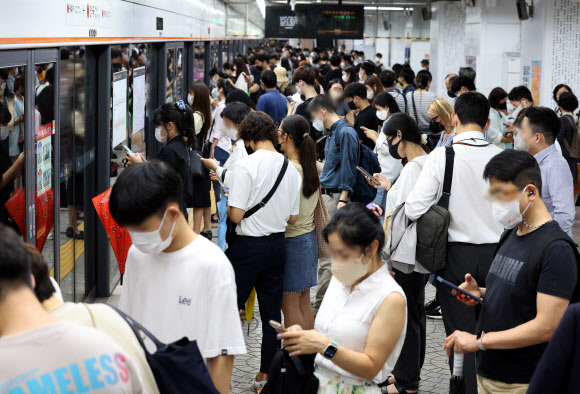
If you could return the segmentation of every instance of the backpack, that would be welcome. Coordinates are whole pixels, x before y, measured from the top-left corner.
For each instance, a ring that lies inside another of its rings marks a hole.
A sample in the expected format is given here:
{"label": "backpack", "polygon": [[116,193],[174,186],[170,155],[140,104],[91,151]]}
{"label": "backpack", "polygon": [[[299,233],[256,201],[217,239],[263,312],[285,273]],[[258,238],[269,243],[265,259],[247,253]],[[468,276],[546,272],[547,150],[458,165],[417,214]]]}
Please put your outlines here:
{"label": "backpack", "polygon": [[[358,171],[356,171],[356,177],[353,192],[350,197],[352,202],[361,202],[365,204],[371,203],[376,198],[377,190],[367,182],[364,176]],[[359,159],[358,166],[363,168],[371,174],[380,173],[381,169],[377,156],[370,148],[363,144],[359,144]]]}
{"label": "backpack", "polygon": [[433,206],[417,220],[416,230],[417,234],[416,259],[419,264],[430,272],[435,272],[444,268],[446,263],[446,255],[448,235],[448,229],[450,221],[450,212],[448,211],[452,180],[455,153],[452,146],[445,147],[446,153],[446,161],[443,185],[443,193],[438,203]]}
{"label": "backpack", "polygon": [[263,389],[261,394],[314,394],[318,392],[319,384],[319,380],[313,375],[315,354],[295,356],[290,356],[287,350],[282,348],[275,355],[272,361],[268,375],[268,379],[267,383]]}
{"label": "backpack", "polygon": [[564,144],[568,152],[570,157],[574,159],[580,159],[580,123],[576,124],[574,120],[569,116],[564,115],[572,125],[575,131],[573,135],[571,145],[569,145],[565,138],[563,138]]}
{"label": "backpack", "polygon": [[[175,394],[184,392],[198,394],[219,394],[213,383],[200,351],[195,340],[191,341],[186,337],[169,344],[162,343],[140,324],[114,306],[109,305],[123,318],[130,327],[142,348],[145,354],[147,362],[152,371],[160,393],[165,394]],[[154,354],[149,352],[139,332],[141,332],[155,344],[156,350]]]}
{"label": "backpack", "polygon": [[[531,268],[529,271],[528,282],[532,288],[537,288],[541,271],[541,263],[548,246],[554,242],[560,240],[567,242],[572,248],[575,255],[578,269],[578,278],[576,284],[570,303],[580,302],[580,254],[574,241],[563,231],[560,229],[556,231],[548,233],[544,233],[542,237],[538,240],[532,248],[528,258],[527,263]],[[504,242],[513,231],[516,231],[517,227],[504,231],[495,250],[494,255],[495,256]]]}

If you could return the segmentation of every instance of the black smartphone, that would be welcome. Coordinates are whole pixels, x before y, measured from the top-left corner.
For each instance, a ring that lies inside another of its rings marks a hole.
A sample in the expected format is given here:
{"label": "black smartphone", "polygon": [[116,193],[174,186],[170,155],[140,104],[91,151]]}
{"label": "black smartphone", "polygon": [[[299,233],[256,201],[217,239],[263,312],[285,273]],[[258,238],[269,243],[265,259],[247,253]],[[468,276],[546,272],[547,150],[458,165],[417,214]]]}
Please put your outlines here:
{"label": "black smartphone", "polygon": [[479,303],[481,303],[484,301],[479,297],[477,297],[466,291],[460,288],[454,284],[444,279],[439,276],[436,276],[436,280],[441,283],[453,289],[462,294],[471,298]]}
{"label": "black smartphone", "polygon": [[355,168],[365,176],[369,178],[373,184],[378,185],[380,185],[380,182],[379,182],[367,171],[363,168],[358,166]]}

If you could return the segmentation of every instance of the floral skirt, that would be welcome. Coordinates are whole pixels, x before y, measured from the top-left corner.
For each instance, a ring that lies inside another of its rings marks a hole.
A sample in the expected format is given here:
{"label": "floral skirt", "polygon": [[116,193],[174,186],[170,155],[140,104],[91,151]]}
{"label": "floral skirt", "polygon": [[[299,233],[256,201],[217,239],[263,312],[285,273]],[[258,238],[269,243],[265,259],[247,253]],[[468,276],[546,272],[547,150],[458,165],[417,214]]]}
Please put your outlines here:
{"label": "floral skirt", "polygon": [[381,394],[381,390],[376,383],[362,379],[357,380],[350,378],[345,378],[338,374],[334,374],[316,369],[314,373],[319,380],[319,386],[318,393],[329,394]]}

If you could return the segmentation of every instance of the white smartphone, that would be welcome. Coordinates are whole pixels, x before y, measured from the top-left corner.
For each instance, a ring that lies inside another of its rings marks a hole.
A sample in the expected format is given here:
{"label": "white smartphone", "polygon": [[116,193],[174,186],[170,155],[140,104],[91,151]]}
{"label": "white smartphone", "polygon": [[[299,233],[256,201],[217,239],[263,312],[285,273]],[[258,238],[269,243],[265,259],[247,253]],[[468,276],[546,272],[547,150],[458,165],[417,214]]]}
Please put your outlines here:
{"label": "white smartphone", "polygon": [[286,328],[280,323],[273,320],[270,320],[269,323],[276,331],[278,333],[282,333],[286,331]]}
{"label": "white smartphone", "polygon": [[195,153],[199,156],[198,157],[203,159],[203,158],[199,153]]}
{"label": "white smartphone", "polygon": [[380,185],[380,182],[379,182],[368,172],[363,168],[358,166],[355,168],[365,176],[369,178],[373,184],[378,185]]}
{"label": "white smartphone", "polygon": [[122,146],[126,152],[133,156],[135,155],[127,146],[123,144]]}

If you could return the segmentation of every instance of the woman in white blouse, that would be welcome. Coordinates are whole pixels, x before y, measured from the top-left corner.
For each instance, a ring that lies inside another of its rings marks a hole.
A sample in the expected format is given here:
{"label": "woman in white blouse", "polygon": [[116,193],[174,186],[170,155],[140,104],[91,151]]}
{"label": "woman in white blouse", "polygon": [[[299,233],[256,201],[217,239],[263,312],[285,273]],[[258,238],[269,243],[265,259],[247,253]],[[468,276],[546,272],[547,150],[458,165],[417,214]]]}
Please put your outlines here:
{"label": "woman in white blouse", "polygon": [[248,84],[246,80],[246,75],[248,75],[248,69],[242,57],[237,57],[233,62],[236,70],[236,74],[234,79],[234,83],[235,87],[242,90],[246,93],[248,93]]}
{"label": "woman in white blouse", "polygon": [[[423,364],[426,345],[426,325],[424,304],[425,300],[425,284],[429,272],[417,263],[413,272],[407,274],[394,269],[396,282],[402,287],[407,298],[407,311],[408,321],[405,341],[400,358],[393,370],[393,374],[388,383],[394,386],[388,387],[389,393],[417,393],[420,373]],[[391,212],[399,205],[405,202],[408,196],[413,189],[421,173],[424,164],[428,156],[426,150],[427,136],[422,134],[415,120],[405,113],[396,113],[391,116],[383,129],[386,135],[390,153],[395,158],[406,158],[407,162],[394,185],[380,173],[373,174],[374,178],[380,182],[378,186],[368,182],[373,186],[387,190],[386,212]]]}
{"label": "woman in white blouse", "polygon": [[402,349],[405,335],[405,294],[391,276],[379,253],[384,243],[384,232],[378,219],[362,203],[352,203],[337,211],[324,231],[324,236],[330,247],[332,278],[316,318],[314,330],[304,330],[299,326],[293,326],[278,336],[292,355],[318,353],[315,359],[315,374],[320,382],[319,393],[381,393],[378,383],[385,381],[393,368]]}
{"label": "woman in white blouse", "polygon": [[490,114],[489,112],[490,125],[488,129],[484,134],[486,140],[491,143],[503,149],[509,149],[513,148],[513,134],[506,129],[505,124],[507,124],[507,116],[503,113],[507,108],[508,93],[500,87],[492,89],[488,97],[488,100],[490,104]]}

